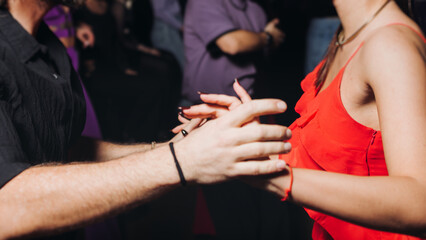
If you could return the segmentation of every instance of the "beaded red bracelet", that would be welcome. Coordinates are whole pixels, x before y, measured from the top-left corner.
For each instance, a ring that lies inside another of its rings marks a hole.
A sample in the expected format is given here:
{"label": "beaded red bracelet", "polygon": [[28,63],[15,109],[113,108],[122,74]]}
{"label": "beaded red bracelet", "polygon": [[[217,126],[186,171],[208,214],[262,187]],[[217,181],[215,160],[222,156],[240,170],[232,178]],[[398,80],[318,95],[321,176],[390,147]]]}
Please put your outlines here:
{"label": "beaded red bracelet", "polygon": [[291,190],[292,192],[293,178],[293,170],[291,166],[287,164],[289,170],[290,178],[290,183],[289,187],[285,190],[285,194],[283,198],[282,197],[281,201],[286,201],[290,198]]}

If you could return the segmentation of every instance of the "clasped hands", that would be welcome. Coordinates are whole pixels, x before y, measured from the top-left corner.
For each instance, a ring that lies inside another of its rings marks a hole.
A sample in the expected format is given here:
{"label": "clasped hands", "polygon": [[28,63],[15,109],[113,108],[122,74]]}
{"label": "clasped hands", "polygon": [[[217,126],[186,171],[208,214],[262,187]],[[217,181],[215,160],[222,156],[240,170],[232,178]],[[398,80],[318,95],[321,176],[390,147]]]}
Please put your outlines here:
{"label": "clasped hands", "polygon": [[[253,100],[236,80],[234,84],[234,89],[240,98],[225,95],[211,94],[199,94],[205,104],[197,105],[183,111],[185,117],[178,116],[182,124],[173,130],[177,135],[173,140],[178,149],[177,154],[182,163],[182,167],[188,180],[197,183],[206,184],[224,181],[233,178],[266,175],[283,172],[286,168],[286,163],[282,160],[270,158],[270,156],[288,152],[292,149],[290,144],[285,142],[291,138],[291,131],[285,127],[280,125],[260,124],[259,116],[283,113],[288,108],[282,100],[272,99]],[[180,132],[183,128],[190,134],[184,138]]]}

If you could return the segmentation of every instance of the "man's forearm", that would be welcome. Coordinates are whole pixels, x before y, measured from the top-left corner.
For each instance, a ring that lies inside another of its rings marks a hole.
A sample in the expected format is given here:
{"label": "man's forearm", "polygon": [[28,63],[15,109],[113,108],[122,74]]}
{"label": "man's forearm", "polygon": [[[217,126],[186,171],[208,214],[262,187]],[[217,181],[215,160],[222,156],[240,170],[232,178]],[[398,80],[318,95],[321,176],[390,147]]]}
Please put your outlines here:
{"label": "man's forearm", "polygon": [[[275,173],[283,170],[285,163],[280,160],[255,161],[273,154],[287,153],[291,149],[283,142],[288,139],[287,128],[280,125],[246,124],[258,116],[285,112],[286,104],[279,100],[268,100],[256,100],[240,106],[231,113],[219,119],[210,121],[179,141],[177,137],[173,139],[175,147],[169,146],[159,147],[152,151],[138,152],[118,159],[100,162],[47,165],[36,166],[20,173],[0,189],[0,239],[31,237],[68,230],[125,210],[150,199],[176,186],[181,182],[204,184],[218,183],[241,176],[267,174]],[[174,148],[174,155],[170,152]]]}
{"label": "man's forearm", "polygon": [[262,49],[267,46],[268,42],[267,38],[267,34],[264,32],[259,33],[243,30],[237,30],[232,32],[227,33],[220,37],[216,40],[216,44],[221,50],[227,54],[232,55],[257,51]]}
{"label": "man's forearm", "polygon": [[82,137],[71,149],[69,155],[69,159],[76,161],[107,161],[123,157],[135,153],[148,151],[159,147],[164,145],[166,143],[149,143],[127,144],[122,144],[112,143],[100,140],[84,137]]}
{"label": "man's forearm", "polygon": [[148,151],[165,145],[165,143],[142,143],[126,145],[107,142],[103,141],[95,140],[96,148],[97,152],[95,160],[100,161],[106,161],[123,157],[135,153]]}
{"label": "man's forearm", "polygon": [[146,201],[175,186],[180,182],[171,154],[166,146],[152,151],[134,154],[121,159],[100,163],[89,163],[34,167],[27,170],[15,178],[0,190],[0,239],[12,237],[29,235],[33,236],[59,230],[65,230],[83,225],[88,222],[119,212]]}

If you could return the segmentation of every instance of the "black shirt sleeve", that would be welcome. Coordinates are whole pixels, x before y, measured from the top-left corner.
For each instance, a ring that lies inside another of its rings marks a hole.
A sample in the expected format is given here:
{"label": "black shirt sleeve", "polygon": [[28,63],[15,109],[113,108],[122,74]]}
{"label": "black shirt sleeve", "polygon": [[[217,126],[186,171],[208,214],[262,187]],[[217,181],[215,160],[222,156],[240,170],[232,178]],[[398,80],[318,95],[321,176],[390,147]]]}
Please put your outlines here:
{"label": "black shirt sleeve", "polygon": [[[21,140],[17,132],[12,119],[12,105],[7,102],[7,91],[4,85],[4,75],[0,73],[0,189],[8,182],[23,171],[31,166],[27,159],[21,145]],[[2,64],[0,64],[0,72],[2,68]]]}

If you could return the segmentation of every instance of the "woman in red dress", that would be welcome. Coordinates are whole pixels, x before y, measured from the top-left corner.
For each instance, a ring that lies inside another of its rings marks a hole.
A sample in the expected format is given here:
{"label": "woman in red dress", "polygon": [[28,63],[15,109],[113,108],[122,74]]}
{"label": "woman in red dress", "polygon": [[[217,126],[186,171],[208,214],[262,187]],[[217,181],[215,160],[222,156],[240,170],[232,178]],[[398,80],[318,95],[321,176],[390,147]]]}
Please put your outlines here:
{"label": "woman in red dress", "polygon": [[[333,0],[341,22],[341,27],[330,45],[327,57],[300,83],[304,92],[295,109],[301,115],[289,128],[292,132],[292,152],[278,156],[289,164],[289,168],[280,175],[269,178],[264,187],[288,200],[304,206],[315,222],[313,232],[313,239],[416,239],[426,236],[426,54],[425,39],[416,23],[403,13],[394,1],[386,0]],[[237,82],[234,86],[241,99],[221,95],[201,94],[201,98],[210,105],[199,105],[183,111],[187,117],[218,117],[250,99]]]}

